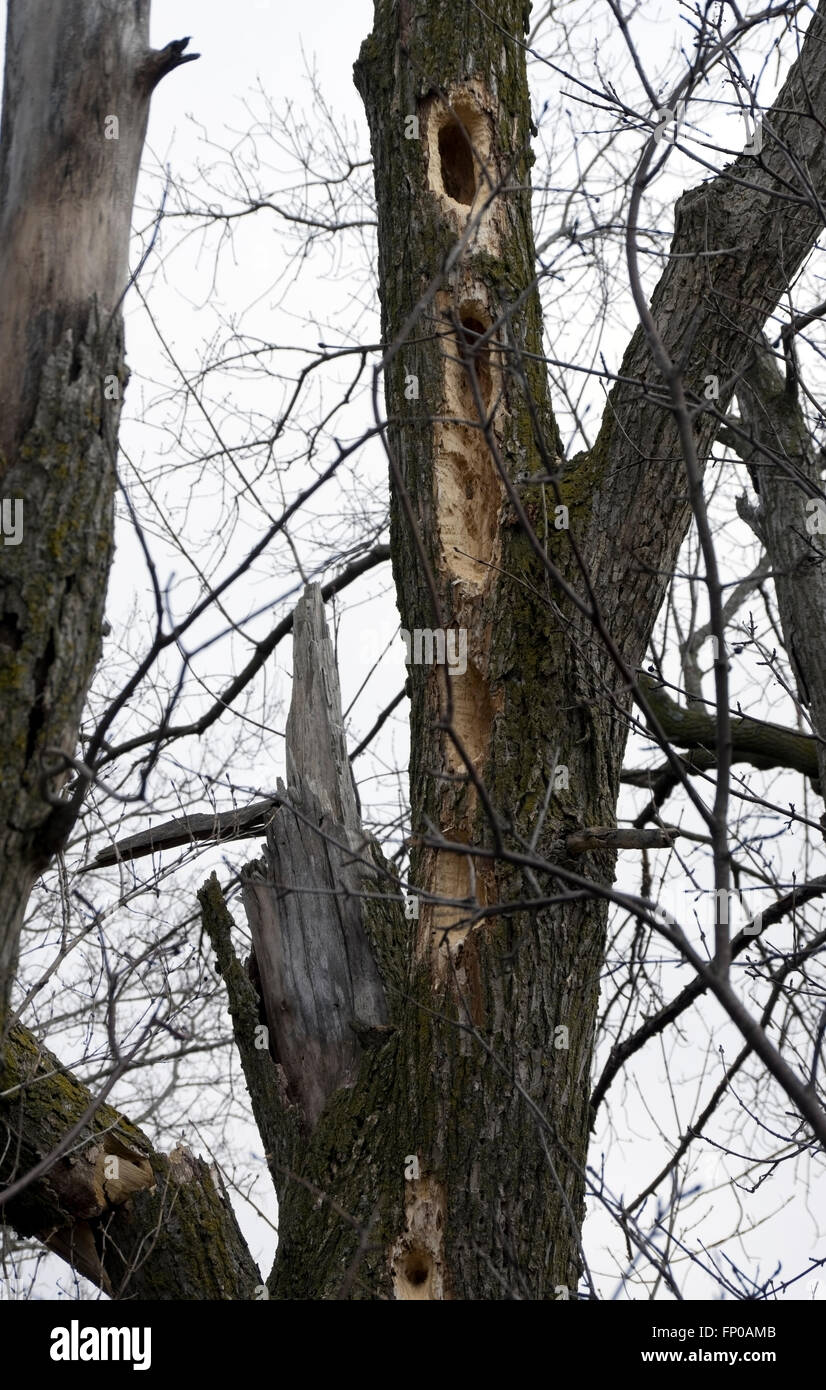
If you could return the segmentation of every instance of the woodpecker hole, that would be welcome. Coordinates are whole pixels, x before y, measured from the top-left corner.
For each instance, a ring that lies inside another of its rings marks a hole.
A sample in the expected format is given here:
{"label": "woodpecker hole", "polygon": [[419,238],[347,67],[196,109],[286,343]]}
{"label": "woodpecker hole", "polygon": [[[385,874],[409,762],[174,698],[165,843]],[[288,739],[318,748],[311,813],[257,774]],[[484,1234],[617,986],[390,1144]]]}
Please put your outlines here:
{"label": "woodpecker hole", "polygon": [[[491,383],[490,348],[488,344],[480,348],[476,346],[487,330],[487,326],[471,314],[462,314],[461,319],[463,357],[470,371],[471,363],[476,376],[480,394],[486,409],[489,407],[491,398]],[[469,412],[471,419],[478,413],[475,409]],[[473,392],[468,381],[470,398],[473,402]]]}
{"label": "woodpecker hole", "polygon": [[435,126],[431,123],[430,146],[431,168],[431,186],[461,207],[469,208],[473,205],[479,186],[482,166],[487,163],[490,144],[487,120],[467,97],[455,97],[447,111],[443,108],[434,114]]}
{"label": "woodpecker hole", "polygon": [[408,1296],[414,1298],[426,1298],[428,1294],[428,1288],[433,1267],[433,1261],[431,1255],[423,1249],[414,1249],[409,1251],[404,1260],[402,1273],[409,1290]]}
{"label": "woodpecker hole", "polygon": [[446,194],[455,201],[468,207],[472,205],[476,191],[476,177],[469,133],[457,119],[451,118],[439,132],[439,148],[442,182]]}

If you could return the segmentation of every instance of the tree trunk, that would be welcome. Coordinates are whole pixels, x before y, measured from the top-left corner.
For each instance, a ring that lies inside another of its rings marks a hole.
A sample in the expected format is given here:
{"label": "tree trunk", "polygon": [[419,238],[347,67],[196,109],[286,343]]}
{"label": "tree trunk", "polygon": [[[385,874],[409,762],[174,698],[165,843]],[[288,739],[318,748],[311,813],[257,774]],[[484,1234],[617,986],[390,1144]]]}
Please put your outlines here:
{"label": "tree trunk", "polygon": [[[453,842],[488,846],[493,834],[465,764],[487,787],[506,846],[523,846],[533,833],[556,763],[568,766],[570,790],[554,803],[536,840],[538,853],[552,853],[576,828],[613,823],[602,741],[589,719],[587,675],[549,612],[544,574],[507,502],[495,455],[513,475],[545,471],[544,440],[560,454],[543,373],[531,364],[542,350],[528,181],[530,120],[523,50],[470,7],[425,5],[409,26],[395,5],[381,4],[356,72],[371,124],[379,206],[380,271],[385,341],[393,345],[412,308],[442,267],[471,219],[480,223],[388,368],[388,413],[403,419],[393,431],[393,553],[405,629],[461,629],[467,639],[467,671],[452,678],[453,712],[446,720],[444,670],[413,665],[411,791],[414,827],[420,836],[428,822]],[[606,916],[599,901],[495,917],[477,916],[477,909],[523,897],[524,886],[511,867],[418,843],[410,882],[421,900],[418,922],[396,935],[383,968],[391,1031],[365,1052],[354,1084],[336,1093],[316,1121],[299,1102],[288,1111],[299,1132],[289,1150],[298,1173],[274,1172],[279,1194],[279,1247],[269,1288],[276,1297],[388,1296],[405,1299],[563,1297],[577,1290],[588,1119],[588,1081]],[[404,514],[407,497],[433,576],[437,602],[431,607],[413,533]],[[512,1],[496,14],[504,29],[521,38],[526,7]],[[612,853],[603,847],[587,856],[588,871],[611,881]],[[483,434],[475,397],[481,394],[492,420]],[[552,525],[539,535],[553,551],[561,542]],[[419,399],[407,405],[407,378],[417,378]],[[409,115],[419,120],[414,139],[406,139]],[[500,578],[518,571],[523,584]]]}
{"label": "tree trunk", "polygon": [[[478,910],[536,895],[507,863],[436,847],[428,825],[447,843],[519,850],[529,844],[572,869],[611,882],[614,855],[604,847],[574,861],[564,850],[566,836],[585,826],[614,824],[603,732],[591,717],[592,679],[548,602],[548,575],[520,525],[519,500],[553,563],[568,550],[552,492],[528,481],[562,463],[544,372],[530,205],[530,109],[522,43],[530,7],[512,0],[497,9],[495,24],[476,6],[377,4],[375,30],[363,48],[356,75],[370,122],[379,210],[379,249],[392,497],[392,550],[403,629],[415,630],[466,634],[467,670],[445,676],[445,666],[412,664],[411,782],[414,837],[412,882],[424,896],[411,953],[411,996],[404,1007],[399,1066],[407,1151],[417,1153],[422,1177],[405,1186],[403,1219],[391,1234],[389,1254],[397,1297],[561,1297],[577,1289],[588,1119],[588,1082],[605,926],[605,908],[599,900],[495,917]],[[541,821],[549,781],[559,787]]]}
{"label": "tree trunk", "polygon": [[[358,1072],[318,1110],[284,1081],[272,1165],[280,1202],[279,1246],[269,1288],[276,1297],[549,1298],[570,1296],[578,1289],[589,1113],[588,1088],[605,929],[600,887],[612,881],[614,862],[609,835],[580,837],[582,829],[612,827],[627,725],[622,713],[631,672],[641,660],[690,515],[676,420],[650,355],[656,332],[675,353],[699,322],[687,379],[700,383],[706,362],[747,360],[749,333],[764,320],[783,288],[777,266],[794,269],[818,233],[820,212],[767,198],[787,166],[780,140],[819,161],[817,125],[804,114],[826,81],[817,19],[769,124],[779,135],[747,189],[722,179],[682,200],[670,260],[653,300],[650,333],[640,330],[630,345],[622,375],[654,381],[647,394],[621,382],[593,453],[564,465],[544,374],[530,213],[530,121],[523,47],[528,8],[518,0],[499,6],[496,23],[458,0],[411,9],[395,0],[377,0],[375,24],[355,70],[370,122],[376,182],[395,578],[411,654],[412,886],[421,908],[406,934],[366,930],[385,988],[390,1024],[361,1055]],[[538,885],[507,858],[525,848],[594,884],[593,894],[526,911],[519,903],[559,893],[553,874]],[[697,445],[702,464],[717,430],[714,417],[698,416]],[[264,929],[272,952],[288,918],[274,911]],[[280,996],[262,979],[266,1018]],[[734,245],[747,248],[737,260],[707,250]],[[559,492],[531,479],[559,477]],[[592,627],[611,638],[600,651]],[[451,649],[467,659],[443,664]],[[704,293],[709,274],[720,296]]]}
{"label": "tree trunk", "polygon": [[59,4],[9,0],[0,153],[0,483],[5,517],[0,557],[0,690],[3,698],[4,754],[0,776],[0,1024],[7,1004],[23,916],[32,884],[66,836],[80,803],[57,798],[75,755],[80,714],[101,644],[101,627],[112,545],[117,432],[125,374],[120,303],[128,283],[128,251],[132,206],[152,89],[166,72],[185,61],[182,39],[157,52],[148,48],[149,0],[65,0]]}
{"label": "tree trunk", "polygon": [[737,442],[750,468],[758,503],[756,510],[741,504],[741,509],[764,545],[770,560],[784,639],[801,703],[807,707],[816,737],[813,741],[821,789],[826,791],[826,669],[823,658],[826,629],[826,508],[822,502],[821,459],[816,457],[797,394],[794,372],[784,378],[766,341],[756,344],[754,360],[737,394],[741,413],[755,447]]}

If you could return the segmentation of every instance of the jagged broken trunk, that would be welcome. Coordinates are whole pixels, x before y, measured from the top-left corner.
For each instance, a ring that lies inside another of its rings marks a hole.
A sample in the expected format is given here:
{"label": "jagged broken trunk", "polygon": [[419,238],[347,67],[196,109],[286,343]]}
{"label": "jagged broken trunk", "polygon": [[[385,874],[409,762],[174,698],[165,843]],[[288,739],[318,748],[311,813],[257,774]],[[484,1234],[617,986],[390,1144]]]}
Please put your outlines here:
{"label": "jagged broken trunk", "polygon": [[[586,1180],[589,1075],[605,935],[604,889],[614,878],[610,836],[592,830],[614,825],[630,686],[641,663],[690,515],[681,440],[642,326],[632,338],[592,450],[564,462],[544,370],[530,203],[530,120],[523,45],[528,6],[507,0],[492,14],[463,0],[376,0],[375,25],[355,69],[370,124],[376,185],[394,574],[410,654],[412,854],[409,885],[393,884],[375,848],[361,848],[361,914],[318,912],[330,942],[324,949],[284,893],[353,895],[352,878],[326,853],[321,876],[308,859],[306,831],[355,853],[344,807],[350,795],[329,785],[314,811],[297,778],[277,815],[286,819],[260,872],[267,912],[257,924],[277,967],[261,1001],[230,959],[220,903],[205,897],[221,966],[232,980],[236,1032],[280,1199],[279,1246],[269,1289],[277,1297],[560,1298],[578,1289]],[[770,125],[778,134],[758,165],[744,152],[727,175],[687,193],[677,204],[672,252],[651,302],[652,322],[669,351],[684,355],[686,384],[698,399],[709,360],[747,370],[753,337],[820,229],[820,211],[769,196],[785,185],[787,140],[801,169],[820,156],[820,127],[795,112],[822,101],[822,39],[818,20],[785,87]],[[297,1007],[316,972],[323,981],[323,1019],[302,1010],[308,1068],[331,1045],[342,1052],[315,1092],[278,1039],[278,1010]],[[382,986],[387,1023],[361,1026],[353,983],[335,990],[350,933],[369,946]],[[279,956],[301,950],[305,983],[285,999]],[[695,447],[704,463],[718,427],[711,414],[697,413]],[[260,1013],[267,1019],[276,1062],[253,1046]],[[400,895],[411,889],[419,916],[402,917]],[[347,1028],[332,1026],[328,1000],[338,997]],[[340,750],[323,776],[348,780]],[[746,260],[707,251],[734,246],[750,249]],[[301,725],[291,718],[294,767]],[[332,675],[326,695],[340,720]]]}
{"label": "jagged broken trunk", "polygon": [[368,891],[362,858],[365,847],[344,740],[338,681],[332,644],[326,632],[320,588],[312,586],[297,606],[294,623],[294,693],[287,728],[289,793],[279,784],[282,801],[268,824],[266,859],[244,871],[244,904],[251,929],[257,977],[269,1029],[269,1048],[281,1067],[290,1100],[295,1102],[309,1129],[315,1126],[329,1097],[356,1080],[361,1049],[359,1035],[387,1024],[385,993],[364,926],[363,894]]}

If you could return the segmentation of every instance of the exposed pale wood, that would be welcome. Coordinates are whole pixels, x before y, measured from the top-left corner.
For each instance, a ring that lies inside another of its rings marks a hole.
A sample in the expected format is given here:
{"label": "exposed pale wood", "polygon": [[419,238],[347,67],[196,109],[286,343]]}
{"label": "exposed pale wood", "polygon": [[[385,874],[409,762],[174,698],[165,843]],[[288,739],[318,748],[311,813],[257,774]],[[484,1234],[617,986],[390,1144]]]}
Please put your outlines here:
{"label": "exposed pale wood", "polygon": [[[376,0],[374,31],[363,47],[355,74],[370,124],[376,183],[394,573],[403,628],[466,629],[468,672],[453,684],[452,722],[483,781],[505,845],[530,843],[551,858],[579,827],[613,822],[627,730],[617,704],[627,699],[627,681],[586,618],[553,586],[537,547],[585,602],[594,592],[604,626],[630,669],[640,666],[691,515],[677,423],[642,329],[633,335],[593,450],[564,462],[541,363],[543,350],[530,219],[529,104],[519,61],[529,6],[502,1],[490,26],[488,8],[447,0],[419,6]],[[581,1097],[589,1070],[605,935],[605,913],[595,899],[497,920],[491,912],[452,931],[441,908],[420,912],[415,999],[421,1009],[403,1041],[421,1172],[444,1182],[448,1244],[443,1288],[466,1297],[502,1297],[502,1270],[524,1270],[529,1297],[552,1297],[555,1286],[577,1284],[588,1123]],[[726,176],[700,182],[677,205],[675,236],[650,308],[657,330],[699,399],[709,370],[730,384],[749,355],[751,337],[771,313],[821,228],[821,209],[803,186],[802,170],[818,189],[826,164],[819,118],[826,96],[823,2],[811,19],[801,54],[764,126],[778,137],[766,140],[761,162],[744,155]],[[411,811],[414,835],[432,827],[449,839],[490,846],[496,832],[446,727],[444,684],[433,667],[411,667]],[[496,496],[504,473],[514,486],[556,472],[571,519],[568,533],[550,529],[536,490],[523,496],[539,547],[528,546],[512,494]],[[486,1068],[486,1053],[455,1041],[472,1020],[493,1055],[515,1060],[531,1102],[548,1121],[548,1151],[543,1154],[537,1128]],[[464,312],[490,330],[489,393],[483,362],[476,360],[478,393],[461,380],[462,345],[452,337]],[[478,159],[476,196],[465,159],[461,178],[449,176],[438,133],[451,118],[459,115]],[[517,899],[524,886],[504,862],[492,872],[468,859],[480,907]],[[413,849],[412,880],[437,893],[452,880],[450,856]],[[431,962],[427,934],[456,947],[442,978],[432,969],[429,996],[422,977]],[[482,168],[504,187],[472,226]],[[599,885],[612,882],[614,849],[600,845],[588,870]],[[556,758],[568,767],[568,782],[539,817]],[[697,448],[705,460],[717,422],[697,413]],[[563,1019],[570,1028],[570,1049],[555,1055],[549,1033]],[[478,394],[491,413],[482,450]],[[405,118],[418,116],[421,139],[405,139]],[[417,1251],[425,1274],[436,1234]],[[409,373],[419,381],[417,402],[404,394]],[[567,1200],[549,1172],[548,1152]],[[787,202],[785,179],[800,197]]]}
{"label": "exposed pale wood", "polygon": [[[290,749],[290,787],[269,827],[267,859],[246,877],[273,1047],[298,1114],[316,1129],[294,1150],[303,1172],[281,1190],[279,1248],[272,1286],[280,1297],[390,1296],[410,1285],[428,1297],[553,1297],[554,1287],[578,1284],[588,1125],[586,1087],[604,952],[605,910],[597,898],[485,921],[462,940],[446,980],[392,918],[403,966],[395,1025],[359,1058],[329,1021],[343,1008],[355,1037],[372,1032],[358,1017],[351,962],[359,963],[365,908],[355,920],[352,847],[359,834],[335,734],[341,715],[323,682],[290,726],[294,737],[332,739],[321,751]],[[501,0],[493,26],[484,7],[446,0],[411,7],[400,0],[377,0],[374,33],[362,48],[357,77],[368,108],[376,170],[384,338],[391,345],[435,276],[439,295],[387,366],[388,437],[393,453],[393,551],[403,623],[408,630],[451,624],[468,630],[468,681],[456,691],[455,723],[500,815],[504,841],[553,854],[578,827],[611,822],[626,733],[610,696],[626,686],[590,643],[580,642],[569,608],[548,605],[548,577],[498,493],[499,481],[471,426],[449,427],[442,405],[467,399],[468,385],[447,362],[451,315],[472,297],[472,317],[497,321],[503,367],[491,357],[488,380],[504,379],[491,435],[512,475],[542,476],[553,463],[538,446],[561,452],[541,367],[542,341],[531,231],[528,158],[530,114],[522,41],[529,8],[519,0]],[[821,2],[797,70],[765,124],[783,138],[737,185],[714,179],[680,201],[674,247],[653,303],[656,324],[696,388],[708,361],[723,362],[730,377],[743,365],[744,345],[769,312],[820,227],[819,210],[772,199],[773,169],[794,176],[781,144],[820,181],[825,153],[817,122],[797,115],[809,90],[820,109],[826,88]],[[609,629],[632,666],[641,661],[689,515],[672,412],[659,401],[648,347],[639,333],[630,347],[597,447],[564,469],[565,499]],[[444,726],[440,672],[412,669],[411,801],[416,834],[428,824],[487,848],[493,831]],[[504,188],[462,256],[455,255],[473,201],[465,159],[461,179],[438,167],[444,94],[454,98],[493,176]],[[484,907],[517,897],[523,885],[504,863],[473,885]],[[570,791],[553,798],[543,823],[537,820],[558,744],[571,767]],[[541,542],[569,579],[580,583],[567,536],[542,531]],[[413,867],[419,887],[443,883],[436,861],[417,853]],[[614,851],[601,845],[594,858],[597,886],[611,881]],[[297,687],[318,676],[308,648],[296,655]],[[432,567],[441,615],[431,611],[421,551]],[[413,371],[422,385],[416,408],[403,394],[405,374]],[[375,1236],[353,1281],[352,1262],[375,1218]],[[423,140],[405,139],[405,117],[421,116]],[[565,1022],[570,1048],[555,1050],[552,1029]],[[249,1029],[253,1000],[232,981]],[[705,454],[714,423],[703,419],[697,446]],[[328,661],[322,632],[315,631],[320,665]],[[263,1067],[251,1085],[270,1085]],[[407,1180],[410,1156],[422,1174]]]}
{"label": "exposed pale wood", "polygon": [[216,955],[216,966],[226,988],[235,1041],[241,1061],[256,1122],[277,1190],[285,1169],[291,1170],[296,1162],[297,1112],[292,1114],[284,1071],[274,1060],[268,1047],[261,1045],[262,1002],[258,993],[260,981],[254,968],[244,969],[235,951],[232,936],[235,925],[216,875],[213,873],[198,893],[203,925]]}
{"label": "exposed pale wood", "polygon": [[[493,25],[489,7],[450,0],[416,6],[379,0],[355,73],[370,125],[376,187],[394,576],[403,630],[461,632],[467,669],[445,681],[445,666],[411,663],[411,883],[425,895],[411,930],[411,979],[398,1054],[405,1153],[416,1153],[420,1177],[405,1182],[403,1211],[387,1224],[386,1258],[396,1296],[447,1298],[553,1297],[554,1288],[578,1284],[578,1222],[583,1196],[588,1114],[582,1079],[589,1071],[606,914],[598,901],[494,915],[497,901],[515,905],[527,887],[509,863],[427,847],[436,838],[489,849],[496,836],[481,790],[490,798],[505,849],[531,843],[541,855],[554,856],[580,826],[609,824],[615,813],[605,762],[606,733],[594,716],[597,693],[549,594],[549,578],[525,537],[510,494],[557,467],[563,449],[548,390],[531,218],[531,111],[523,48],[529,7],[520,0],[500,0]],[[538,486],[523,493],[542,554],[565,564],[570,538],[548,526]],[[541,814],[557,746],[570,774],[567,788]],[[612,850],[600,845],[588,870],[609,880]],[[385,1205],[397,1179],[391,1166],[370,1187]],[[496,1072],[490,1058],[507,1058],[524,1089]],[[557,1023],[568,1027],[568,1049],[553,1047]],[[410,114],[418,119],[419,140],[404,135]],[[404,389],[410,373],[419,381],[418,400]]]}

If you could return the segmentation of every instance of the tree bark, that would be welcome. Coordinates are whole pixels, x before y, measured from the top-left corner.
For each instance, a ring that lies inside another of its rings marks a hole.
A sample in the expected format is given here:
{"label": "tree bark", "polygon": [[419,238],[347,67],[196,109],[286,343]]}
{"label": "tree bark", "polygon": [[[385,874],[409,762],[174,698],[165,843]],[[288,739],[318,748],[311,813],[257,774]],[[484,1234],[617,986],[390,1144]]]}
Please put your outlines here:
{"label": "tree bark", "polygon": [[[404,1223],[389,1254],[396,1296],[411,1296],[396,1251],[414,1250],[426,1297],[553,1297],[559,1287],[577,1288],[587,1140],[587,1089],[605,924],[604,906],[595,899],[518,915],[475,917],[475,910],[528,895],[507,864],[447,851],[445,843],[512,849],[529,843],[566,868],[569,837],[586,826],[613,824],[626,730],[621,714],[628,681],[607,650],[595,650],[590,618],[556,591],[554,607],[540,550],[590,607],[582,569],[627,670],[639,667],[690,516],[677,424],[642,328],[634,335],[593,453],[564,465],[544,375],[530,214],[530,119],[521,40],[529,10],[515,0],[496,9],[496,25],[476,6],[453,3],[417,7],[377,0],[374,32],[363,48],[356,74],[370,123],[377,191],[394,569],[404,629],[461,629],[467,634],[467,672],[447,683],[438,667],[412,666],[411,795],[414,832],[413,882],[428,896],[455,902],[422,906],[412,956],[411,1005],[397,1045],[426,1193],[406,1187]],[[671,258],[652,302],[653,323],[674,358],[687,357],[687,386],[699,396],[707,372],[720,372],[724,396],[751,342],[821,230],[820,206],[795,169],[806,168],[816,187],[825,159],[817,116],[826,95],[822,3],[766,127],[777,132],[760,168],[746,155],[731,170],[757,186],[747,188],[724,176],[684,196],[678,208]],[[526,477],[556,471],[579,552],[554,524],[553,492],[521,491]],[[586,872],[597,885],[613,879],[613,854],[603,848],[589,856]],[[713,415],[697,415],[698,454],[704,461],[717,428]],[[568,787],[554,791],[545,820],[539,819],[547,784],[562,763]],[[559,1024],[568,1028],[568,1048],[554,1047]],[[531,522],[540,545],[532,547],[520,522]],[[783,177],[800,197],[784,202]]]}
{"label": "tree bark", "polygon": [[[553,497],[528,481],[560,463],[561,447],[541,366],[542,341],[530,204],[530,109],[522,43],[530,7],[514,0],[497,8],[495,25],[477,6],[377,4],[374,32],[363,48],[356,74],[371,128],[379,213],[379,251],[392,500],[392,551],[403,628],[466,633],[467,671],[447,678],[444,666],[412,664],[410,781],[414,838],[411,878],[424,897],[411,947],[411,992],[399,1047],[409,1149],[418,1155],[422,1178],[405,1187],[403,1220],[393,1234],[389,1255],[396,1297],[560,1298],[578,1287],[587,1131],[587,1088],[606,914],[600,901],[488,917],[479,910],[534,895],[508,863],[451,851],[445,845],[524,847],[535,833],[536,850],[580,871],[584,861],[566,849],[567,836],[589,825],[611,826],[614,819],[602,732],[590,715],[590,676],[549,604],[547,575],[521,524],[520,505],[554,563],[565,549],[563,533],[554,526]],[[610,883],[615,853],[603,844],[588,855],[586,873]],[[567,788],[556,791],[542,820],[546,789],[560,763],[567,769]],[[410,116],[418,119],[418,138],[408,138]],[[419,399],[410,399],[409,378],[418,381]]]}
{"label": "tree bark", "polygon": [[[722,174],[686,192],[677,202],[670,258],[649,305],[653,325],[673,361],[684,364],[685,391],[692,405],[696,453],[704,465],[719,428],[719,420],[752,356],[754,343],[814,245],[823,224],[819,191],[826,176],[826,148],[822,139],[821,114],[826,105],[826,4],[821,0],[809,24],[799,55],[763,124],[765,139],[760,159],[744,152]],[[641,325],[625,353],[593,451],[570,461],[562,488],[583,553],[587,556],[596,597],[630,669],[641,666],[651,629],[684,536],[690,511],[684,459],[677,423],[664,382],[654,363],[650,338]],[[713,409],[704,409],[707,378],[716,377],[719,394]],[[624,684],[603,658],[606,679],[613,690]],[[617,748],[621,754],[625,738],[618,729]]]}
{"label": "tree bark", "polygon": [[[530,211],[529,102],[521,42],[529,10],[520,0],[500,5],[495,26],[478,8],[452,2],[410,8],[393,0],[377,0],[374,28],[355,69],[370,124],[376,180],[392,513],[391,545],[403,627],[421,652],[462,633],[468,658],[462,675],[426,660],[411,667],[411,795],[414,838],[411,877],[421,908],[407,935],[390,936],[384,978],[390,1031],[362,1055],[358,1073],[316,1113],[293,1100],[288,1160],[277,1160],[281,1236],[270,1291],[279,1297],[555,1298],[578,1288],[588,1129],[588,1085],[605,929],[605,908],[598,896],[528,912],[511,908],[530,893],[506,853],[526,846],[601,885],[612,882],[615,853],[606,833],[584,860],[576,852],[588,827],[612,829],[626,729],[606,688],[625,696],[625,677],[585,642],[583,607],[562,595],[549,603],[549,571],[582,588],[580,561],[555,519],[552,494],[523,490],[533,477],[560,469],[562,496],[614,642],[633,670],[641,660],[689,515],[675,422],[663,393],[617,387],[594,453],[564,467],[544,374]],[[777,265],[793,270],[818,234],[819,211],[772,204],[772,153],[754,191],[720,181],[682,200],[671,259],[653,302],[654,321],[676,353],[697,313],[702,321],[688,378],[693,384],[706,361],[737,361],[749,331],[771,311],[784,285]],[[782,136],[819,163],[815,123],[808,120],[798,73],[786,84],[776,122]],[[800,62],[816,102],[825,79],[816,37],[807,39]],[[626,355],[625,376],[652,380],[649,345],[640,331]],[[717,426],[703,418],[697,431],[703,458]],[[707,248],[735,244],[740,257],[707,257]]]}
{"label": "tree bark", "polygon": [[[782,726],[740,715],[731,721],[732,762],[744,761],[762,769],[783,767],[798,771],[816,782],[819,776],[819,747],[817,739]],[[715,765],[714,749],[717,725],[715,710],[697,707],[683,708],[651,677],[641,673],[638,682],[662,732],[669,742],[681,748],[707,751],[711,756],[700,764],[691,759],[691,765],[706,770]]]}
{"label": "tree bark", "polygon": [[3,696],[4,754],[0,776],[0,1024],[8,1001],[22,919],[32,884],[67,834],[77,810],[58,797],[74,757],[81,710],[101,645],[101,626],[112,547],[117,432],[125,375],[120,303],[128,283],[128,251],[132,206],[152,90],[165,72],[185,61],[183,39],[156,53],[148,47],[149,0],[67,0],[59,5],[9,0],[0,153],[0,489],[7,504],[18,503],[21,533],[0,545],[0,690]]}
{"label": "tree bark", "polygon": [[308,1128],[313,1129],[329,1097],[355,1080],[362,1050],[360,1033],[387,1024],[385,993],[364,927],[361,897],[367,886],[361,860],[368,843],[362,832],[344,735],[338,677],[332,644],[326,629],[319,586],[308,586],[296,609],[293,654],[293,694],[286,730],[289,794],[285,789],[268,825],[265,859],[244,871],[244,899],[273,1054],[285,1077],[288,1095],[294,1099]]}
{"label": "tree bark", "polygon": [[[41,1164],[45,1171],[4,1202],[5,1217],[21,1235],[35,1236],[113,1298],[183,1301],[207,1299],[254,1299],[263,1286],[217,1174],[181,1146],[167,1156],[158,1153],[138,1128],[106,1103],[92,1110],[92,1095],[22,1026],[11,1028],[0,1076],[0,1185],[7,1190]],[[62,1155],[53,1157],[76,1125],[79,1129]]]}
{"label": "tree bark", "polygon": [[292,697],[287,726],[288,787],[282,787],[269,823],[265,856],[242,871],[242,893],[253,942],[253,957],[244,971],[232,949],[232,921],[215,878],[200,891],[202,919],[227,988],[236,1042],[279,1201],[279,1244],[268,1290],[275,1298],[369,1297],[390,1292],[386,1247],[393,1221],[398,1222],[406,1149],[396,1116],[398,1020],[405,999],[407,960],[400,885],[362,828],[344,737],[338,677],[318,586],[309,586],[295,611]]}

